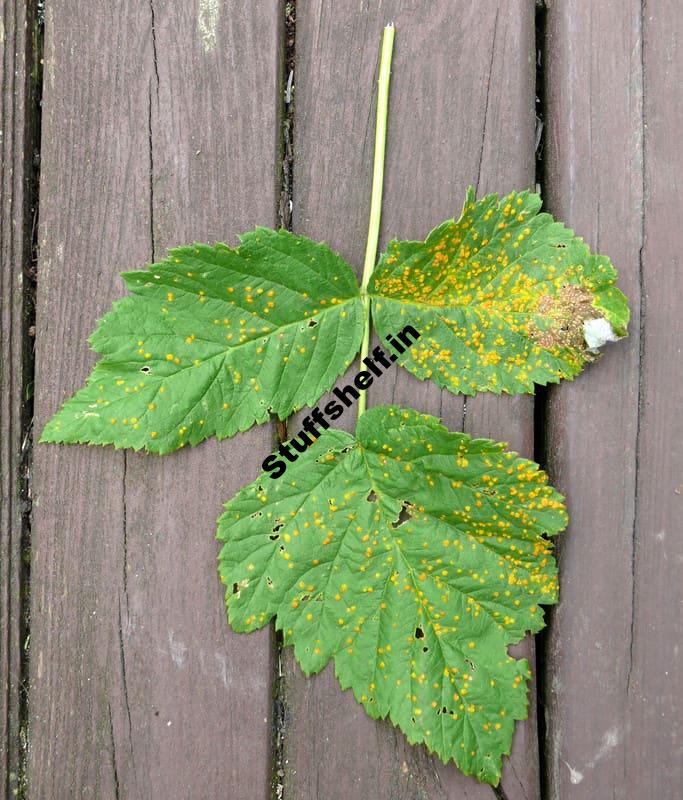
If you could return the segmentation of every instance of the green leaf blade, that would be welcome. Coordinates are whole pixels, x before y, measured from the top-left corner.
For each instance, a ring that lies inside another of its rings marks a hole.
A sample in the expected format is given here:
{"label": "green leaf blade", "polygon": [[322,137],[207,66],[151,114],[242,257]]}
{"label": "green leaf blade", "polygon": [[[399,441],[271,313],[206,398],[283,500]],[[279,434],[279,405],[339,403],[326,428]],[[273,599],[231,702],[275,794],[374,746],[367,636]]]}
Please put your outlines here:
{"label": "green leaf blade", "polygon": [[243,632],[261,627],[274,617],[306,674],[320,671],[332,658],[342,688],[350,688],[372,717],[389,717],[414,742],[422,742],[446,761],[453,758],[460,769],[494,785],[499,780],[502,754],[508,754],[515,720],[526,718],[528,665],[508,655],[507,646],[544,625],[540,604],[556,602],[557,574],[549,539],[567,525],[563,503],[536,465],[507,452],[502,445],[447,431],[435,418],[391,406],[372,408],[360,418],[356,438],[339,431],[327,431],[277,481],[263,475],[229,502],[219,522],[218,537],[223,544],[219,561],[231,626]]}
{"label": "green leaf blade", "polygon": [[224,438],[268,420],[271,413],[283,418],[304,405],[313,404],[348,366],[360,346],[363,324],[363,310],[355,277],[347,264],[324,245],[288,233],[260,228],[242,237],[240,247],[197,245],[172,250],[167,259],[146,270],[123,275],[131,295],[116,302],[90,338],[91,347],[102,356],[85,385],[46,426],[41,442],[110,444],[162,453],[198,443],[212,435]]}
{"label": "green leaf blade", "polygon": [[512,193],[503,198],[491,194],[477,202],[470,188],[460,219],[447,221],[432,231],[424,242],[390,242],[375,271],[369,288],[374,322],[381,337],[389,335],[411,323],[422,335],[397,361],[422,380],[430,379],[451,392],[471,395],[483,390],[499,393],[533,393],[534,384],[544,385],[575,377],[594,356],[582,327],[587,320],[603,320],[612,341],[625,335],[629,314],[625,296],[614,286],[616,272],[606,257],[592,255],[583,240],[548,214],[540,213],[541,197],[530,192]]}

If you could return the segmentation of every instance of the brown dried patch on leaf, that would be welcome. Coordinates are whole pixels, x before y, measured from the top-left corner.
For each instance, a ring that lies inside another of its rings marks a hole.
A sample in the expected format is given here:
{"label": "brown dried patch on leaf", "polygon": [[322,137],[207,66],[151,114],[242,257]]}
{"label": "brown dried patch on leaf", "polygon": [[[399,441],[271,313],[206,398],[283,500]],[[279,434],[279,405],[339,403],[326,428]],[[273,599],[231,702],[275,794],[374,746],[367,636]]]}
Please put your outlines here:
{"label": "brown dried patch on leaf", "polygon": [[592,293],[587,289],[578,285],[563,285],[556,296],[545,295],[540,298],[536,314],[550,321],[550,327],[541,330],[533,319],[529,325],[529,336],[540,346],[549,350],[563,349],[567,348],[587,352],[584,338],[583,327],[584,321],[595,317],[596,312],[592,302]]}

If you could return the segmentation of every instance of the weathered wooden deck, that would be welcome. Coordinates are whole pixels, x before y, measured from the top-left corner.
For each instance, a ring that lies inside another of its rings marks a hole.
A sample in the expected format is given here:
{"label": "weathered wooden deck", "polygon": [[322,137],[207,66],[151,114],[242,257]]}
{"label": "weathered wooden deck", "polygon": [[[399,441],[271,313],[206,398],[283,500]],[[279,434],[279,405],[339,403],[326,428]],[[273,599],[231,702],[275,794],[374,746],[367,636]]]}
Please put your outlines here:
{"label": "weathered wooden deck", "polygon": [[[335,0],[299,0],[293,30],[283,2],[218,0],[85,3],[47,0],[44,15],[38,0],[2,0],[2,274],[0,594],[0,782],[6,795],[34,800],[198,798],[321,800],[485,799],[532,800],[677,800],[683,793],[683,417],[681,413],[683,253],[683,8],[678,0],[552,0],[538,10],[533,0]],[[401,373],[370,392],[369,404],[394,400],[440,416],[452,428],[507,441],[521,453],[543,461],[568,499],[572,523],[560,540],[561,600],[545,633],[522,647],[537,668],[530,719],[519,726],[500,790],[477,784],[412,747],[389,724],[375,723],[336,684],[331,670],[307,680],[268,630],[242,637],[228,630],[216,568],[215,521],[223,501],[257,473],[276,435],[270,426],[163,458],[89,447],[31,446],[32,438],[65,397],[81,386],[94,360],[85,343],[97,319],[123,291],[118,272],[150,262],[169,246],[194,240],[233,240],[252,225],[284,223],[335,248],[360,267],[368,212],[375,75],[381,28],[392,19],[397,23],[382,237],[422,238],[433,225],[458,212],[468,183],[482,193],[540,184],[547,207],[614,261],[632,305],[631,335],[574,382],[531,397],[459,399]],[[282,102],[293,63],[295,103]],[[543,119],[542,158],[537,162],[537,115]],[[37,302],[33,316],[33,274],[37,266]]]}

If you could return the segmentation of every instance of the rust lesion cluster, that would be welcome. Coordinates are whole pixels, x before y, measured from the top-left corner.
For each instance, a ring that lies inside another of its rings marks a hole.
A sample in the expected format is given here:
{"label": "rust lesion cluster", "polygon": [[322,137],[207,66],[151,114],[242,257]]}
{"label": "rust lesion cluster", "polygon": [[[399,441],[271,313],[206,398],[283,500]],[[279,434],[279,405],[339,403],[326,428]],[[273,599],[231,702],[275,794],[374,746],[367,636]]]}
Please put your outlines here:
{"label": "rust lesion cluster", "polygon": [[[596,317],[596,310],[593,305],[591,291],[580,285],[564,284],[555,295],[544,295],[540,297],[535,316],[529,323],[529,337],[540,346],[551,351],[564,350],[569,349],[582,352],[587,359],[595,358],[587,349],[584,338],[583,325],[585,321]],[[549,322],[548,327],[539,327],[539,317]]]}

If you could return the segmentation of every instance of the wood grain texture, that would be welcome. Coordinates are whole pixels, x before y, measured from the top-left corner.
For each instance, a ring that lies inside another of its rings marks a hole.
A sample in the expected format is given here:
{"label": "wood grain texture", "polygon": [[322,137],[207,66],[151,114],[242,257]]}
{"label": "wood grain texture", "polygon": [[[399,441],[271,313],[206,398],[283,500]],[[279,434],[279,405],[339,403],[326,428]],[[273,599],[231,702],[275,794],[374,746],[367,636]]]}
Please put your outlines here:
{"label": "wood grain texture", "polygon": [[[550,391],[546,431],[551,478],[567,495],[573,524],[560,540],[561,599],[545,641],[546,800],[609,798],[675,800],[683,782],[682,582],[683,428],[678,396],[682,380],[681,254],[683,14],[676,0],[547,1],[545,205],[616,263],[633,311],[629,340],[612,347],[581,378]],[[271,763],[271,632],[236,637],[228,630],[215,565],[214,527],[221,503],[256,475],[274,437],[266,425],[221,444],[212,441],[163,459],[102,448],[39,446],[36,451],[33,529],[29,798],[268,798]],[[117,275],[190,240],[228,240],[257,223],[274,225],[277,200],[283,4],[164,0],[101,4],[89,15],[63,0],[47,2],[40,233],[36,430],[86,378],[94,360],[84,343],[96,320],[124,290]],[[482,194],[534,184],[534,0],[484,0],[480,3],[412,0],[314,0],[298,3],[293,228],[337,248],[360,272],[366,235],[374,127],[374,92],[381,28],[392,19],[397,25],[381,240],[423,237],[437,223],[458,213],[468,183]],[[30,161],[27,101],[29,42],[23,3],[2,3],[2,89],[0,457],[0,785],[8,793],[17,788],[19,740],[21,506],[18,502],[22,368],[22,268],[30,257],[26,179]],[[287,651],[282,662],[285,717],[281,777],[285,799],[493,800],[495,792],[445,767],[387,723],[374,723],[337,684],[331,669],[306,680]],[[455,398],[396,369],[373,385],[368,403],[399,402],[442,417],[448,427],[507,441],[525,457],[534,454],[532,398]],[[529,721],[516,729],[512,758],[505,763],[502,790],[507,800],[540,798],[534,689]],[[516,650],[534,662],[534,644],[528,639]],[[341,422],[352,430],[356,416],[350,411]]]}
{"label": "wood grain texture", "polygon": [[[216,568],[215,521],[223,503],[253,474],[272,444],[272,428],[265,426],[221,444],[214,442],[164,458],[83,447],[38,446],[36,458],[32,610],[30,798],[177,798],[198,797],[265,798],[270,790],[270,632],[239,638],[228,630]],[[62,0],[47,4],[38,316],[37,429],[68,395],[82,384],[94,360],[85,343],[97,319],[124,290],[117,273],[161,257],[168,246],[198,239],[234,241],[236,234],[257,224],[275,224],[279,105],[280,9],[267,1],[251,4],[247,14],[240,3],[122,2],[100,5],[91,15]]]}
{"label": "wood grain texture", "polygon": [[[391,238],[424,238],[433,226],[459,213],[467,185],[475,185],[479,193],[531,186],[534,178],[534,4],[525,0],[490,0],[479,4],[397,1],[378,4],[363,2],[307,2],[298,6],[295,126],[294,231],[325,240],[361,272],[367,224],[374,136],[374,91],[382,27],[392,19],[397,27],[391,94],[381,243]],[[290,653],[286,653],[284,682],[287,710],[285,733],[285,796],[306,800],[310,798],[493,798],[493,791],[428,756],[425,749],[409,746],[401,734],[388,724],[370,721],[349,692],[341,693],[330,667],[314,679],[303,678]],[[527,457],[533,452],[533,400],[483,397],[463,401],[397,369],[381,378],[370,390],[368,403],[397,402],[440,416],[449,427],[508,441]],[[538,797],[538,763],[534,708],[528,723],[518,726],[512,758],[505,766],[503,785],[508,799]],[[351,411],[343,418],[344,427],[352,428],[356,419]],[[533,644],[527,641],[521,648],[533,662]]]}
{"label": "wood grain texture", "polygon": [[680,301],[682,286],[679,255],[683,237],[676,219],[683,198],[680,180],[683,163],[678,132],[683,121],[681,88],[683,18],[679,3],[610,2],[590,5],[572,0],[553,0],[549,9],[546,69],[548,138],[546,148],[546,198],[552,212],[562,217],[598,251],[608,253],[620,271],[620,285],[631,300],[630,339],[607,349],[601,360],[573,383],[552,390],[548,416],[549,461],[553,480],[567,495],[572,522],[560,545],[561,602],[553,616],[546,653],[548,798],[680,798],[683,746],[681,656],[682,616],[680,515],[683,504],[683,431],[678,398],[682,378]]}
{"label": "wood grain texture", "polygon": [[24,626],[22,597],[24,578],[22,563],[24,502],[21,495],[23,475],[24,428],[23,410],[27,379],[26,348],[31,346],[25,339],[25,276],[32,267],[33,161],[37,130],[33,103],[35,99],[35,17],[24,2],[0,2],[0,147],[3,167],[0,182],[0,790],[9,797],[17,793],[20,777],[20,698]]}
{"label": "wood grain texture", "polygon": [[644,185],[645,201],[643,217],[641,351],[640,418],[638,434],[634,568],[635,584],[629,682],[630,717],[629,756],[625,782],[635,797],[679,798],[683,781],[683,635],[683,539],[680,528],[683,517],[683,418],[680,397],[683,380],[683,318],[681,314],[683,230],[678,219],[683,205],[683,154],[680,132],[683,128],[683,9],[676,0],[643,3],[644,149]]}

